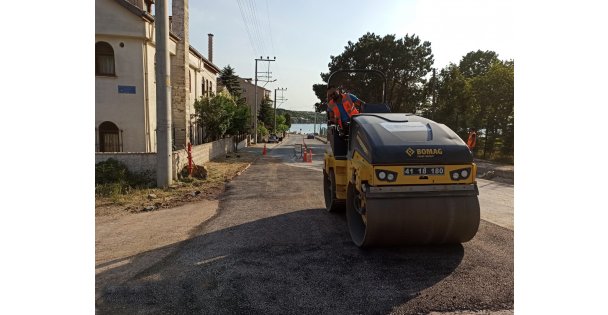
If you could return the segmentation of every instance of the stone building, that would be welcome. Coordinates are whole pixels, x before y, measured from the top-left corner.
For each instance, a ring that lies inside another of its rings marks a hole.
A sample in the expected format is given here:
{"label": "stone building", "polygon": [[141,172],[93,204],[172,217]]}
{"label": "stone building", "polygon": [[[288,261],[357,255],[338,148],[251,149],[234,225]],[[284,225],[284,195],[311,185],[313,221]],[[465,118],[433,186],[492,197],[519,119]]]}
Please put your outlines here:
{"label": "stone building", "polygon": [[[153,10],[154,0],[95,0],[95,136],[96,152],[156,152],[156,117],[155,42],[155,32]],[[212,61],[212,45],[213,35],[209,34],[209,51],[207,59],[188,43],[188,0],[173,0],[169,48],[170,56],[172,116],[174,148],[179,149],[185,147],[188,141],[194,144],[202,143],[202,129],[195,125],[193,103],[199,97],[216,91],[216,82],[220,70]]]}
{"label": "stone building", "polygon": [[[243,96],[246,100],[247,105],[249,106],[251,115],[251,127],[253,131],[253,127],[255,116],[255,85],[252,78],[238,78],[238,79],[241,90]],[[258,111],[260,106],[261,101],[265,98],[270,98],[270,91],[258,85],[257,88],[257,94]]]}

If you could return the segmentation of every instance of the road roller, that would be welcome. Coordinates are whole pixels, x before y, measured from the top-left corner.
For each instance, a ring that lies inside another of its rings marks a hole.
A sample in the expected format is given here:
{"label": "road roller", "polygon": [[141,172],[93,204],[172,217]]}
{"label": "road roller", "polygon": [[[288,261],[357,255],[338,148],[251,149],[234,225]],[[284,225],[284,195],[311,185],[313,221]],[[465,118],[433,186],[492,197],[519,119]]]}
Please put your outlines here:
{"label": "road roller", "polygon": [[383,78],[382,102],[377,104],[365,103],[358,115],[353,115],[349,123],[341,127],[328,121],[328,139],[330,144],[324,155],[324,193],[326,210],[330,212],[345,211],[349,232],[353,242],[359,247],[453,244],[467,242],[475,236],[479,227],[480,209],[476,179],[477,169],[471,152],[462,139],[453,131],[445,125],[420,116],[408,113],[391,113],[385,98],[386,80],[383,73],[375,70],[340,70],[331,74],[328,81],[330,86],[333,75],[339,72],[371,72]]}

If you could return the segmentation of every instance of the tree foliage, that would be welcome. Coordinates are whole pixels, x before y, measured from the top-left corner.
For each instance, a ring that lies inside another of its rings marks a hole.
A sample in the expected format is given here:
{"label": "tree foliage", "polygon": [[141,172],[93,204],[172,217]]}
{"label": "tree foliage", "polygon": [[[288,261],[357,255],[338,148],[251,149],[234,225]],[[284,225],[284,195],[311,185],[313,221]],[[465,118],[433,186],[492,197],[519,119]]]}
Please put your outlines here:
{"label": "tree foliage", "polygon": [[262,122],[267,129],[272,129],[274,126],[274,111],[272,106],[272,102],[269,97],[264,97],[261,101],[259,109],[258,118],[258,120]]}
{"label": "tree foliage", "polygon": [[514,64],[513,60],[505,61],[499,60],[497,53],[490,51],[478,51],[469,53],[462,58],[458,66],[451,64],[439,72],[434,85],[429,85],[429,95],[436,94],[436,101],[423,114],[434,120],[445,124],[459,134],[462,138],[466,140],[468,128],[476,128],[479,132],[477,150],[483,158],[502,159],[512,161],[514,146]]}
{"label": "tree foliage", "polygon": [[471,78],[483,75],[487,73],[492,65],[493,64],[499,61],[498,56],[495,52],[491,51],[484,51],[479,50],[467,53],[461,60],[459,64],[459,68],[463,75],[467,78]]}
{"label": "tree foliage", "polygon": [[[388,35],[381,37],[372,33],[367,33],[360,38],[357,43],[348,42],[343,53],[337,56],[330,56],[329,72],[320,74],[323,81],[327,83],[330,73],[340,69],[361,69],[378,70],[384,73],[387,79],[387,100],[393,112],[414,112],[425,103],[427,98],[425,86],[427,82],[426,76],[431,70],[433,59],[430,41],[421,41],[418,36],[409,34],[402,38],[398,38],[394,35]],[[377,76],[367,73],[359,74],[342,74],[332,79],[332,85],[341,86],[345,91],[356,95],[365,102],[378,103],[382,102],[382,80]],[[326,84],[314,84],[313,90],[321,102],[322,107],[326,97]]]}
{"label": "tree foliage", "polygon": [[230,126],[227,133],[234,135],[247,133],[250,128],[250,122],[251,112],[249,107],[245,104],[237,104],[231,122]]}
{"label": "tree foliage", "polygon": [[478,112],[476,116],[476,123],[487,132],[483,145],[484,155],[493,154],[498,151],[503,156],[513,156],[514,116],[514,63],[511,61],[504,62],[496,61],[489,68],[486,74],[475,77],[471,79],[473,94],[478,108]]}
{"label": "tree foliage", "polygon": [[[407,35],[401,39],[393,35],[380,36],[368,32],[355,43],[349,41],[340,55],[330,56],[329,71],[320,75],[324,83],[314,84],[312,88],[319,101],[314,106],[316,112],[326,111],[326,93],[328,80],[331,73],[341,69],[362,69],[379,70],[385,74],[387,81],[387,100],[392,112],[409,112],[416,113],[445,124],[466,140],[468,128],[476,128],[479,132],[477,148],[485,158],[512,160],[513,154],[514,114],[514,62],[510,60],[499,60],[497,52],[480,50],[468,52],[457,64],[452,63],[432,75],[433,57],[430,42],[421,40],[417,35]],[[369,103],[381,102],[382,81],[371,74],[341,74],[333,77],[331,83]]]}
{"label": "tree foliage", "polygon": [[242,96],[242,92],[239,81],[234,68],[229,65],[225,66],[220,72],[219,80],[223,86],[224,85],[232,96],[236,103],[240,106],[246,106],[246,99]]}
{"label": "tree foliage", "polygon": [[214,141],[222,138],[233,125],[233,118],[237,110],[237,106],[232,96],[229,93],[222,92],[208,96],[204,96],[197,100],[195,102],[194,106],[198,122],[203,126],[204,130],[205,140],[210,141]]}
{"label": "tree foliage", "polygon": [[282,116],[284,116],[286,122],[285,123],[290,129],[291,125],[291,115],[288,113],[286,113]]}
{"label": "tree foliage", "polygon": [[287,125],[286,118],[284,115],[276,115],[276,127],[275,133],[279,134],[280,133],[286,132],[289,130],[290,126]]}

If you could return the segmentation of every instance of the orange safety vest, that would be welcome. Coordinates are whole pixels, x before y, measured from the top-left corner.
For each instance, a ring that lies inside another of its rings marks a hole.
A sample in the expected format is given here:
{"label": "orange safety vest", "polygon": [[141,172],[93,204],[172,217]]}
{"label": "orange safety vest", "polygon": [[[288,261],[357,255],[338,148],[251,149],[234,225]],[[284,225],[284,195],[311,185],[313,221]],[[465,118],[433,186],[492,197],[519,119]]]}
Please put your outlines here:
{"label": "orange safety vest", "polygon": [[[342,105],[347,114],[349,118],[355,115],[359,114],[359,112],[356,108],[353,101],[345,94],[341,94]],[[341,128],[342,124],[340,110],[339,111],[338,106],[333,100],[330,100],[328,104],[328,109],[332,111],[333,111],[334,115],[335,119],[336,117]]]}
{"label": "orange safety vest", "polygon": [[467,144],[467,145],[471,151],[475,146],[476,144],[476,132],[470,132],[468,137]]}

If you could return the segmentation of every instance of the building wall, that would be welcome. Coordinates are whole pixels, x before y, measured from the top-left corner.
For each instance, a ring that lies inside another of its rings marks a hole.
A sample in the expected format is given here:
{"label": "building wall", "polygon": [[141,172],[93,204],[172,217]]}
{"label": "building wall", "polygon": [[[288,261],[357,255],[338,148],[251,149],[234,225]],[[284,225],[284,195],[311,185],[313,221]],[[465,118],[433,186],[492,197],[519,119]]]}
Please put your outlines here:
{"label": "building wall", "polygon": [[[154,23],[134,14],[114,0],[96,0],[95,22],[96,26],[96,41],[105,41],[113,47],[114,53],[116,77],[96,76],[95,113],[95,138],[96,150],[99,141],[98,128],[103,121],[110,121],[117,125],[122,132],[122,152],[155,152],[157,148],[156,130],[157,126],[155,57],[156,53]],[[181,67],[186,77],[179,75],[181,71],[174,71],[180,61],[177,55],[178,42],[174,36],[170,36],[169,45],[171,71],[172,118],[177,134],[176,148],[184,148],[183,140],[194,118],[194,100],[208,92],[202,90],[201,82],[213,82],[213,91],[217,90],[215,84],[217,76],[216,70],[209,68],[199,56],[191,52],[187,40],[180,40],[180,45],[185,45],[186,65]],[[185,6],[185,22],[181,22],[187,34],[187,12],[188,0],[175,1],[177,5]],[[135,87],[135,94],[118,93],[118,85]],[[172,22],[179,24],[180,16],[175,16]],[[128,0],[139,5],[144,2],[139,0]],[[120,43],[125,44],[121,48]]]}
{"label": "building wall", "polygon": [[[124,152],[146,152],[145,137],[145,117],[144,106],[145,96],[143,63],[141,62],[143,54],[143,40],[139,38],[97,35],[96,42],[103,41],[111,45],[114,51],[115,76],[95,76],[95,124],[96,130],[103,121],[112,121],[122,132],[122,143]],[[135,87],[135,94],[118,93],[119,86]],[[120,47],[121,42],[124,46]],[[95,142],[98,143],[98,137]]]}
{"label": "building wall", "polygon": [[[114,0],[96,0],[95,22],[96,26],[96,42],[101,41],[109,43],[114,50],[115,72],[115,77],[101,76],[96,76],[95,83],[95,124],[96,130],[95,137],[96,151],[99,140],[97,128],[103,121],[112,121],[122,132],[122,144],[123,152],[156,152],[156,94],[155,63],[154,24],[148,22],[124,8]],[[135,94],[118,93],[118,85],[135,87]],[[175,39],[171,38],[169,42],[170,55],[175,55],[176,49]],[[122,42],[124,47],[119,47]]]}
{"label": "building wall", "polygon": [[[251,115],[251,126],[253,129],[254,120],[257,115],[255,113],[255,84],[251,81],[246,80],[241,78],[238,79],[242,91],[242,95],[246,98],[246,102],[250,109]],[[270,98],[270,91],[262,87],[258,86],[257,89],[258,93],[257,97],[258,109],[259,111],[259,105],[264,96]]]}
{"label": "building wall", "polygon": [[146,27],[142,18],[135,15],[119,4],[114,0],[95,0],[95,34],[102,35],[106,35],[143,38],[145,35]]}

